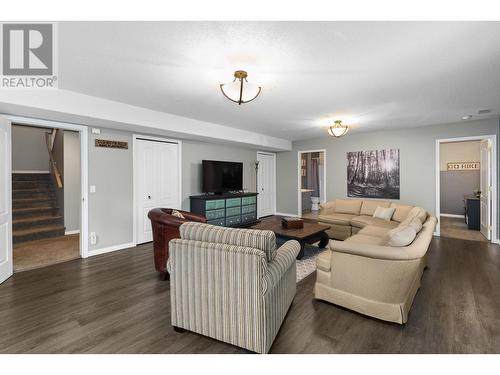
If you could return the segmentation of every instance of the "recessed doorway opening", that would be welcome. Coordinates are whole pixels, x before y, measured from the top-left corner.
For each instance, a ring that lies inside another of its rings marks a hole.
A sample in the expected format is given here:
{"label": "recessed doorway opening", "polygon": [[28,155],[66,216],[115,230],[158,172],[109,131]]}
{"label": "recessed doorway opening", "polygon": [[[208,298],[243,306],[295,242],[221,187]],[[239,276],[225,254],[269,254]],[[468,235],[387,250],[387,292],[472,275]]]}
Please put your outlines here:
{"label": "recessed doorway opening", "polygon": [[326,202],[326,150],[313,150],[309,151],[299,151],[298,156],[298,216],[302,217],[316,219],[319,213],[320,203]]}

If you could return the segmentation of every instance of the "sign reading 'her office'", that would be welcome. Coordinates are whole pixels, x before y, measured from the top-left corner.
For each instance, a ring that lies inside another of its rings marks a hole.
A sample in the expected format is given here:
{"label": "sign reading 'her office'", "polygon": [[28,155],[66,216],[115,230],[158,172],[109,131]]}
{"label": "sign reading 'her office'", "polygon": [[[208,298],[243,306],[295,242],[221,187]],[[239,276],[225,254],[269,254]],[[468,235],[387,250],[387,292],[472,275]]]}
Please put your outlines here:
{"label": "sign reading 'her office'", "polygon": [[450,162],[452,163],[447,163],[447,170],[449,171],[464,170],[479,170],[480,168],[480,162]]}

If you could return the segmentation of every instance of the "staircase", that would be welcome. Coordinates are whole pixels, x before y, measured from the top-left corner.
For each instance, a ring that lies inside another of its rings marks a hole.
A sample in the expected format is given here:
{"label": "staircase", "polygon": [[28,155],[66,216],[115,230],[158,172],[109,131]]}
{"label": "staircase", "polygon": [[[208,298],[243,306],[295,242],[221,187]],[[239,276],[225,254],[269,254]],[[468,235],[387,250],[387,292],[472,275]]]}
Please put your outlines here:
{"label": "staircase", "polygon": [[56,199],[55,188],[49,173],[41,174],[20,174],[12,173],[12,202],[13,224],[13,243],[16,244],[29,241],[48,238],[52,237],[63,236],[65,232],[64,222],[63,218],[60,214]]}

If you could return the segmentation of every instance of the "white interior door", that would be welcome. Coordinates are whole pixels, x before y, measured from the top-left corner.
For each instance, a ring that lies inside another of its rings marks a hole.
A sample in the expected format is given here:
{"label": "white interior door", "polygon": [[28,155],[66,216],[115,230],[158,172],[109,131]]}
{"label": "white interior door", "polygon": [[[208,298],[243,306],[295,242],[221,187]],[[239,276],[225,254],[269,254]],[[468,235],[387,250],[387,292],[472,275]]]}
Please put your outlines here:
{"label": "white interior door", "polygon": [[136,198],[136,204],[137,244],[153,241],[151,223],[148,217],[148,212],[153,208],[171,208],[180,209],[180,171],[179,167],[180,153],[180,147],[178,143],[165,142],[137,139],[136,144],[136,170],[135,174]]}
{"label": "white interior door", "polygon": [[480,203],[480,231],[489,241],[491,238],[491,192],[492,188],[491,179],[491,144],[489,140],[482,140],[480,147],[480,188],[481,192]]}
{"label": "white interior door", "polygon": [[3,118],[0,118],[0,283],[4,281],[13,274],[12,241],[12,224],[11,201],[11,122]]}
{"label": "white interior door", "polygon": [[257,178],[258,198],[258,218],[275,214],[276,184],[276,155],[268,153],[257,153],[257,160],[259,161],[259,165]]}

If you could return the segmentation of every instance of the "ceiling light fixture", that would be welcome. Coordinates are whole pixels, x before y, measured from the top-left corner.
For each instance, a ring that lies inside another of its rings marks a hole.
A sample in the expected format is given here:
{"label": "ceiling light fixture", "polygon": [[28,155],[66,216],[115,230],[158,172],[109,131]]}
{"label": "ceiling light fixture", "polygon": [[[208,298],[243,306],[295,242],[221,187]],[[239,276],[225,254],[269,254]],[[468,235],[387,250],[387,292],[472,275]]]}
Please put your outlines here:
{"label": "ceiling light fixture", "polygon": [[341,137],[347,134],[350,128],[346,125],[342,125],[341,120],[336,120],[335,122],[334,120],[334,125],[329,127],[328,132],[328,134],[336,138]]}
{"label": "ceiling light fixture", "polygon": [[463,116],[462,119],[463,120],[468,120],[472,118],[472,115],[465,115],[467,116]]}
{"label": "ceiling light fixture", "polygon": [[234,79],[232,82],[225,84],[220,84],[220,88],[224,96],[231,101],[236,103],[239,105],[253,101],[259,95],[261,91],[261,87],[247,82],[247,75],[248,77],[247,71],[239,70],[234,72]]}

